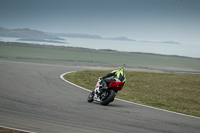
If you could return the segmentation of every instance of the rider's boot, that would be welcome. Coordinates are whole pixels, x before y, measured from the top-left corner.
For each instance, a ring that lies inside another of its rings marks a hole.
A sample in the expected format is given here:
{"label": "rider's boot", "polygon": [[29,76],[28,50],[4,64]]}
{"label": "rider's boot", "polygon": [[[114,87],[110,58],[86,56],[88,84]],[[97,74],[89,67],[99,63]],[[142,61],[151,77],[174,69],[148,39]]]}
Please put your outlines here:
{"label": "rider's boot", "polygon": [[107,90],[108,87],[106,86],[102,88],[102,92]]}
{"label": "rider's boot", "polygon": [[108,86],[107,88],[107,85],[105,81],[102,81],[102,83],[99,88],[100,93],[106,90],[107,90]]}

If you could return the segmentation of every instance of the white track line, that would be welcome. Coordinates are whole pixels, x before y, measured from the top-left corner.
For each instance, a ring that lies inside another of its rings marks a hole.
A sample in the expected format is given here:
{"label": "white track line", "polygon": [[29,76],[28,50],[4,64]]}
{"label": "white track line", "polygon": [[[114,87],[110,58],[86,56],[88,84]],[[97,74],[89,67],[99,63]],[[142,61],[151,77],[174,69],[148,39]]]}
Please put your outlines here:
{"label": "white track line", "polygon": [[[176,114],[180,115],[194,118],[199,119],[200,119],[200,117],[197,117],[189,115],[184,114],[171,111],[166,110],[153,107],[149,106],[136,103],[124,100],[118,98],[114,98],[116,99],[120,101],[121,101],[132,104],[141,106],[153,109],[162,111]],[[79,88],[84,90],[92,92],[91,91],[91,90],[84,88],[75,84],[70,82],[64,78],[64,75],[74,72],[77,72],[75,71],[69,71],[71,72],[62,73],[64,74],[60,75],[60,78],[66,82]]]}
{"label": "white track line", "polygon": [[63,73],[61,76],[60,74],[60,78],[66,82],[77,87],[87,91],[91,92],[91,90],[84,88],[75,84],[70,82],[64,78],[64,75],[69,74],[67,73],[77,72],[75,71],[71,71],[69,72]]}
{"label": "white track line", "polygon": [[0,125],[1,128],[9,129],[12,130],[24,132],[31,133],[37,133],[35,132],[29,131],[15,128],[8,127],[6,126],[2,126]]}

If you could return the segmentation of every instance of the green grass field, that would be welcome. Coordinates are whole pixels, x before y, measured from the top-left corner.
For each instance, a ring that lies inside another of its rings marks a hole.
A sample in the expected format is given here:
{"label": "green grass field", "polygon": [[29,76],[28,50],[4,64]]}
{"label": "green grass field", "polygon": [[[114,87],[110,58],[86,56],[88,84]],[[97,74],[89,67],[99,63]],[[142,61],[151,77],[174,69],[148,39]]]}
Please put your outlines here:
{"label": "green grass field", "polygon": [[[196,75],[180,75],[160,73],[140,72],[126,71],[127,82],[122,90],[118,92],[117,97],[118,98],[130,101],[137,103],[146,105],[163,109],[177,112],[186,114],[200,117],[200,76]],[[65,75],[66,79],[87,89],[94,90],[98,77],[103,76],[111,71],[82,71],[80,72],[75,72]]]}
{"label": "green grass field", "polygon": [[176,73],[176,72],[181,73],[195,73],[200,74],[200,59],[174,56],[166,56],[150,54],[133,53],[127,52],[123,52],[108,50],[98,50],[82,48],[65,47],[59,46],[38,45],[34,44],[16,43],[6,42],[0,42],[0,60],[8,60],[28,62],[47,63],[56,64],[73,65],[98,66],[111,67],[122,66],[126,68],[138,68],[144,70],[160,70],[165,72]]}

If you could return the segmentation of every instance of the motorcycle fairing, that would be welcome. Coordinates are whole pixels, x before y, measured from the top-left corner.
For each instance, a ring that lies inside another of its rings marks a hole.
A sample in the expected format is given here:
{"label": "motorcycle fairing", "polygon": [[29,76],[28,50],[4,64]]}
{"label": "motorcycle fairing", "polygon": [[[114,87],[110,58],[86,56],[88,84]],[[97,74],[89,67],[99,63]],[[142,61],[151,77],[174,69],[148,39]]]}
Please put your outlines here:
{"label": "motorcycle fairing", "polygon": [[118,82],[112,81],[109,85],[109,87],[113,88],[112,89],[117,91],[122,89],[124,83],[122,82]]}

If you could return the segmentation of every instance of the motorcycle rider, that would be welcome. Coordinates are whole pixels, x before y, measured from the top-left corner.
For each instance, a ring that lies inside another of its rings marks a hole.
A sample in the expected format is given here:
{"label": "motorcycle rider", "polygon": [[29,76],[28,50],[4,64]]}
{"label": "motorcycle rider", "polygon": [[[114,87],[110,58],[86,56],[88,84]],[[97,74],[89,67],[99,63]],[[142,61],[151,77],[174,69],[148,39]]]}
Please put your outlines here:
{"label": "motorcycle rider", "polygon": [[[123,82],[125,85],[126,79],[126,78],[123,67],[119,67],[118,70],[114,70],[111,72],[102,77],[100,77],[101,80],[100,85],[101,83],[99,91],[101,92],[107,89],[107,85],[111,83],[113,81],[119,82]],[[108,78],[111,77],[112,77],[113,75],[113,78]]]}

